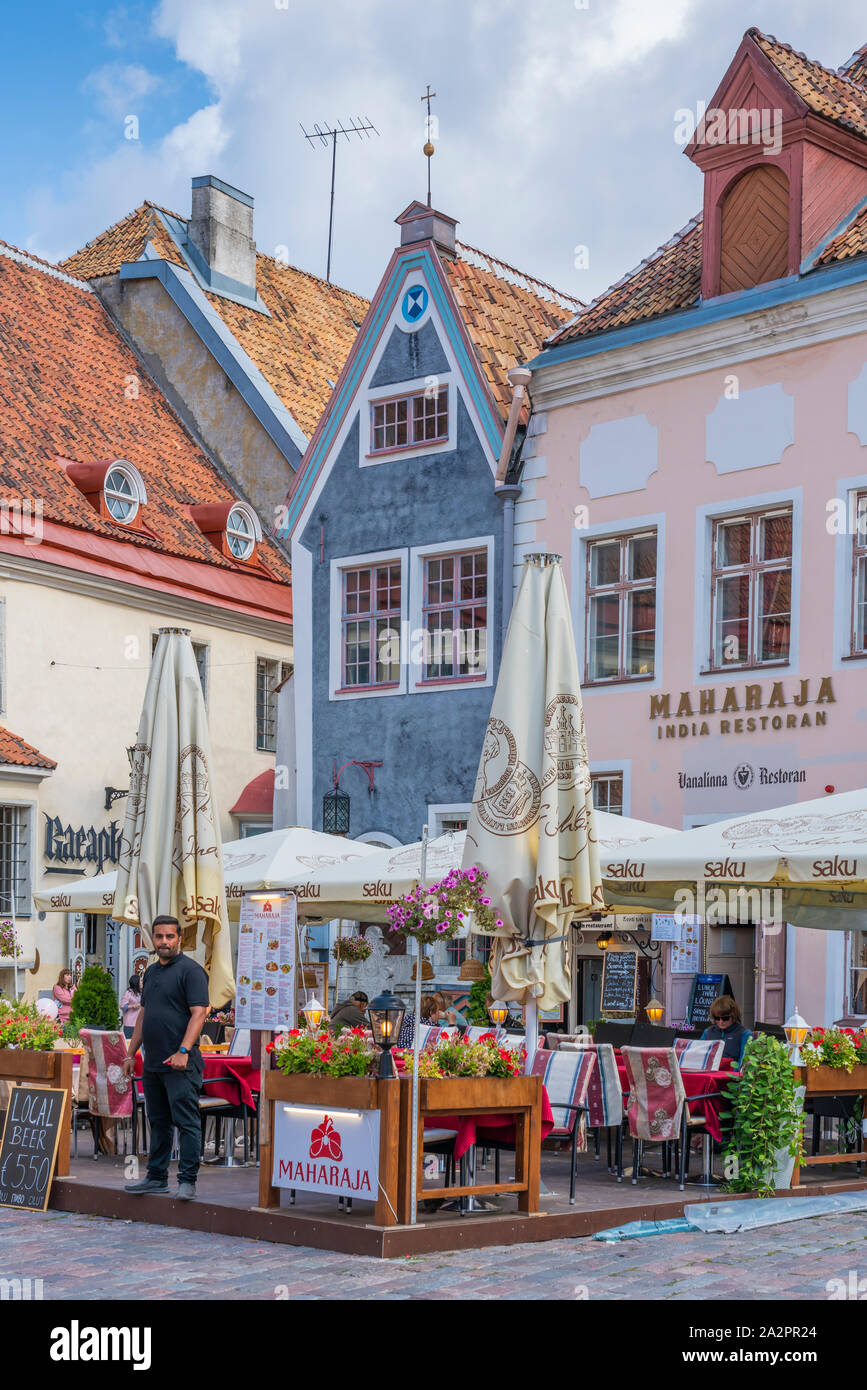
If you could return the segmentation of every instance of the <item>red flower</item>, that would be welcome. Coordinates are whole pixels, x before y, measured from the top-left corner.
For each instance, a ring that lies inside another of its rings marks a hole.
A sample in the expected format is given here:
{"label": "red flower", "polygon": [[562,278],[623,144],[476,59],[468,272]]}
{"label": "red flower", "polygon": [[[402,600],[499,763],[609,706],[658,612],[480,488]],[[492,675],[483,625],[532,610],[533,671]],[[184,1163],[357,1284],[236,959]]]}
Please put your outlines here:
{"label": "red flower", "polygon": [[266,1053],[270,1053],[274,1050],[274,1046],[273,1042],[268,1042],[265,1047]]}

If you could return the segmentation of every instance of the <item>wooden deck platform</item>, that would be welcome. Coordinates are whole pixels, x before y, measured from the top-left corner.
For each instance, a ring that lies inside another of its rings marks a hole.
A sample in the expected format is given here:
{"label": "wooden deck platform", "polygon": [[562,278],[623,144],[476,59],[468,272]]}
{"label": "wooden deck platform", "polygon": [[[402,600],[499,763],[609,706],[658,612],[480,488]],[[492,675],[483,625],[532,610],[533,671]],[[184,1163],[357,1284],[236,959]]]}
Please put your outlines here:
{"label": "wooden deck platform", "polygon": [[[543,1195],[539,1214],[518,1214],[514,1198],[499,1198],[499,1209],[464,1213],[450,1212],[421,1213],[417,1226],[373,1226],[373,1203],[356,1201],[351,1212],[339,1212],[336,1199],[298,1192],[295,1206],[288,1205],[288,1193],[283,1194],[281,1208],[267,1211],[258,1207],[258,1167],[203,1165],[199,1175],[197,1200],[186,1204],[168,1196],[137,1197],[125,1193],[124,1157],[92,1159],[89,1140],[80,1135],[78,1159],[72,1159],[70,1176],[55,1179],[50,1200],[51,1208],[272,1242],[387,1258],[588,1235],[633,1220],[662,1220],[683,1215],[684,1205],[733,1199],[720,1192],[689,1183],[682,1194],[674,1178],[642,1177],[635,1186],[627,1176],[620,1184],[608,1173],[604,1156],[597,1162],[590,1153],[579,1159],[575,1206],[569,1204],[569,1154],[542,1150]],[[810,1181],[784,1195],[803,1196],[867,1189],[867,1176],[838,1177],[844,1169],[810,1167]],[[698,1176],[698,1155],[693,1155],[694,1176]],[[481,1169],[476,1180],[483,1183],[487,1176]],[[176,1184],[173,1164],[170,1188]]]}

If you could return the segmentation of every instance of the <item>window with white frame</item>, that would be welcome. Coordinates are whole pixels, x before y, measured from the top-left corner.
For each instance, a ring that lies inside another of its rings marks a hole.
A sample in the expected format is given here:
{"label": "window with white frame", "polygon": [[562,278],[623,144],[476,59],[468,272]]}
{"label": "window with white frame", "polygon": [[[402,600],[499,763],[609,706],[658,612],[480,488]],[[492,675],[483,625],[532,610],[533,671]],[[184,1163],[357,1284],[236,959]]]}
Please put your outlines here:
{"label": "window with white frame", "polygon": [[655,529],[621,536],[611,536],[588,542],[587,549],[586,619],[587,641],[586,662],[587,684],[650,678],[655,673],[657,534]]}
{"label": "window with white frame", "polygon": [[793,507],[787,505],[713,520],[711,568],[711,669],[718,670],[785,663],[789,659],[791,636]]}
{"label": "window with white frame", "polygon": [[861,492],[855,496],[855,525],[852,544],[852,616],[850,650],[852,655],[867,655],[867,492]]}
{"label": "window with white frame", "polygon": [[0,712],[5,712],[6,706],[7,680],[6,655],[6,602],[5,597],[0,597]]}
{"label": "window with white frame", "polygon": [[31,913],[30,879],[31,831],[31,816],[29,806],[0,805],[0,914],[13,913],[17,916],[29,917]]}
{"label": "window with white frame", "polygon": [[485,677],[487,665],[488,589],[488,559],[487,548],[459,554],[425,556],[423,570],[422,618],[424,631],[423,682]]}
{"label": "window with white frame", "polygon": [[343,570],[341,578],[341,683],[343,689],[367,689],[397,685],[400,679],[400,642],[402,591],[401,562],[392,562]]}
{"label": "window with white frame", "polygon": [[449,431],[448,386],[441,386],[434,390],[423,390],[387,400],[371,402],[371,454],[380,453],[402,448],[408,448],[447,440]]}
{"label": "window with white frame", "polygon": [[[209,643],[193,641],[192,645],[195,657],[204,699],[206,705],[208,704],[209,690]],[[152,659],[155,652],[159,634],[151,633],[151,651]]]}
{"label": "window with white frame", "polygon": [[848,1008],[852,1014],[867,1015],[867,931],[853,930],[850,937]]}
{"label": "window with white frame", "polygon": [[591,773],[591,780],[594,809],[611,814],[623,816],[623,774],[619,772],[607,772],[605,773]]}
{"label": "window with white frame", "polygon": [[256,667],[256,746],[259,751],[276,751],[277,715],[277,688],[292,671],[291,665],[276,659],[257,658]]}

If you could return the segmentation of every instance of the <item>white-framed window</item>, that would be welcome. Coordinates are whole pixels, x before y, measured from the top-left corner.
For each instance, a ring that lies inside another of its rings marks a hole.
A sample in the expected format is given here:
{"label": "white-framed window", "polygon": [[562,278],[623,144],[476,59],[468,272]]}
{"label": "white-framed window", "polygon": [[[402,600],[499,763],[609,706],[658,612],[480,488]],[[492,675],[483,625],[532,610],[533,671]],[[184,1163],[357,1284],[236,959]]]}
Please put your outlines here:
{"label": "white-framed window", "polygon": [[292,672],[291,664],[278,659],[258,657],[256,661],[256,747],[258,751],[276,752],[277,716],[277,687]]}
{"label": "white-framed window", "polygon": [[652,679],[655,673],[657,551],[657,534],[655,528],[621,535],[609,535],[590,540],[586,543],[585,624],[586,637],[585,684],[593,684]]}
{"label": "white-framed window", "polygon": [[471,811],[471,803],[428,804],[428,820],[429,834],[431,838],[451,832],[458,832],[466,829],[468,824]]}
{"label": "white-framed window", "polygon": [[716,671],[788,664],[791,650],[792,612],[793,509],[791,505],[758,509],[712,519],[711,558],[710,626],[711,636],[710,669]]}
{"label": "white-framed window", "polygon": [[449,386],[437,383],[434,387],[389,398],[370,401],[370,455],[446,442],[449,435]]}
{"label": "white-framed window", "polygon": [[591,773],[591,781],[594,809],[608,813],[621,816],[625,813],[623,808],[624,796],[624,779],[622,771],[606,772]]}
{"label": "white-framed window", "polygon": [[345,568],[341,572],[341,690],[397,687],[400,683],[402,599],[402,567],[400,559],[382,563]]}
{"label": "white-framed window", "polygon": [[136,468],[124,460],[115,460],[107,470],[103,484],[103,495],[106,509],[110,517],[116,522],[122,525],[131,525],[137,517],[140,507],[148,501],[142,477]]}
{"label": "white-framed window", "polygon": [[495,548],[493,535],[413,547],[410,552],[409,663],[411,693],[460,689],[468,684],[489,685],[493,682],[495,630],[494,615]]}
{"label": "white-framed window", "polygon": [[[191,641],[201,684],[204,702],[207,708],[209,697],[209,677],[210,655],[210,644],[202,641]],[[157,632],[151,632],[151,655],[153,659],[159,635]]]}
{"label": "white-framed window", "polygon": [[0,595],[0,714],[5,713],[7,704],[7,659],[6,636],[6,598]]}
{"label": "white-framed window", "polygon": [[267,820],[243,820],[239,819],[238,828],[239,833],[237,838],[241,839],[248,838],[271,832],[273,828],[273,822],[271,819]]}
{"label": "white-framed window", "polygon": [[854,521],[851,558],[852,574],[851,607],[850,656],[867,656],[867,491],[860,491],[854,495],[851,506]]}
{"label": "white-framed window", "polygon": [[32,869],[32,826],[33,814],[31,805],[9,804],[0,804],[0,915],[11,913],[21,917],[30,917],[32,912],[31,891]]}
{"label": "white-framed window", "polygon": [[847,1003],[849,1012],[856,1015],[867,1016],[867,931],[857,929],[850,932]]}
{"label": "white-framed window", "polygon": [[228,514],[226,525],[226,540],[228,548],[233,558],[242,562],[248,560],[253,556],[257,542],[261,540],[261,527],[257,516],[246,504],[236,503]]}

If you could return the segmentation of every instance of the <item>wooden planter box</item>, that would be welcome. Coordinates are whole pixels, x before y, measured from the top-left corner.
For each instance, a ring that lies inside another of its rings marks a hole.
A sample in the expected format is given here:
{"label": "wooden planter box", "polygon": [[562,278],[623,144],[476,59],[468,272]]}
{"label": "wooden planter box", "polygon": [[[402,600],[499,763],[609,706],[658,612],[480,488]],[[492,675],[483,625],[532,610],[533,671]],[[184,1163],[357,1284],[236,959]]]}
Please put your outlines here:
{"label": "wooden planter box", "polygon": [[36,1083],[66,1090],[70,1098],[66,1104],[65,1119],[61,1126],[55,1173],[56,1177],[69,1175],[70,1155],[70,1126],[68,1122],[72,1088],[73,1053],[65,1050],[39,1051],[7,1049],[0,1049],[0,1081],[30,1083]]}
{"label": "wooden planter box", "polygon": [[380,1110],[379,1190],[375,1204],[374,1224],[389,1227],[397,1222],[400,1091],[400,1081],[352,1077],[330,1077],[301,1073],[287,1075],[277,1071],[263,1071],[264,1088],[260,1114],[260,1173],[259,1206],[265,1208],[279,1207],[281,1188],[272,1185],[274,1104],[285,1102],[322,1109]]}
{"label": "wooden planter box", "polygon": [[[503,1078],[452,1078],[420,1079],[419,1090],[417,1201],[434,1198],[505,1193],[517,1194],[519,1211],[530,1213],[539,1211],[540,1176],[542,1079],[536,1075]],[[483,1115],[506,1113],[515,1114],[515,1182],[506,1183],[422,1189],[424,1118],[439,1116]],[[402,1221],[407,1225],[412,1217],[411,1156],[412,1133],[411,1078],[401,1078],[400,1164],[400,1209]]]}
{"label": "wooden planter box", "polygon": [[850,1074],[844,1068],[838,1068],[822,1065],[817,1068],[809,1068],[805,1067],[797,1069],[799,1077],[798,1083],[806,1086],[807,1098],[818,1095],[867,1095],[867,1065],[857,1063]]}

